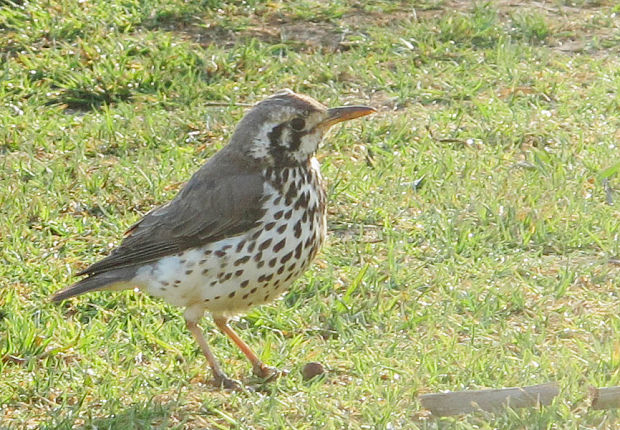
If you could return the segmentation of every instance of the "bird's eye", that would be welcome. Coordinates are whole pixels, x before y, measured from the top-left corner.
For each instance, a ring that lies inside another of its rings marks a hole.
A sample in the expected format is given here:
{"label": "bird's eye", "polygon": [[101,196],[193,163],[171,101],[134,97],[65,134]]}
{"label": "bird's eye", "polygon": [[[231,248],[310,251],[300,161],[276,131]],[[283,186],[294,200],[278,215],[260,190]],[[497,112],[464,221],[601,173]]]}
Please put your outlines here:
{"label": "bird's eye", "polygon": [[303,130],[305,126],[305,122],[304,119],[297,117],[299,118],[295,118],[290,121],[291,127],[294,130],[299,131]]}

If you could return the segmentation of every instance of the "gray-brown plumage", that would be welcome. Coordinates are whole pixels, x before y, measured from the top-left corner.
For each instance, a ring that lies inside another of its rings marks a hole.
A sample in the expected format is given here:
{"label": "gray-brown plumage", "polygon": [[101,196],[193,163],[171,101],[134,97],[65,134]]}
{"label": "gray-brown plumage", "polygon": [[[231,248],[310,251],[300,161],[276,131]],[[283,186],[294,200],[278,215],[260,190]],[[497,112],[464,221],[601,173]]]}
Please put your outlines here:
{"label": "gray-brown plumage", "polygon": [[217,326],[235,342],[251,362],[255,373],[269,378],[278,372],[263,363],[228,325],[228,318],[253,306],[271,301],[285,292],[290,284],[306,269],[324,241],[326,204],[318,163],[313,156],[325,133],[333,124],[373,113],[373,108],[357,106],[328,109],[313,99],[285,90],[259,103],[244,116],[228,144],[195,173],[187,184],[171,202],[150,212],[130,228],[121,244],[110,255],[79,273],[87,277],[55,294],[51,300],[58,301],[93,290],[117,290],[138,287],[173,304],[184,307],[187,326],[197,340],[213,371],[216,383],[233,389],[239,384],[224,375],[197,325],[205,310],[210,311]]}

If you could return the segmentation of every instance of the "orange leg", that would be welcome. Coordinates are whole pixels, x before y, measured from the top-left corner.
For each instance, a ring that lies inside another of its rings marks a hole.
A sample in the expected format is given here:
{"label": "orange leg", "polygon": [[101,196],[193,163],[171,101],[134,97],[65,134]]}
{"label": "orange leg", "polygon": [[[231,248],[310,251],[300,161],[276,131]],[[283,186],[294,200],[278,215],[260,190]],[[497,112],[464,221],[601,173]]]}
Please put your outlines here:
{"label": "orange leg", "polygon": [[252,350],[236,333],[228,324],[228,319],[219,317],[218,318],[214,317],[214,321],[217,327],[225,334],[239,347],[242,352],[248,359],[251,362],[254,374],[262,378],[271,379],[280,375],[282,372],[275,368],[264,364]]}
{"label": "orange leg", "polygon": [[229,378],[221,369],[215,357],[209,348],[202,332],[196,322],[186,320],[186,324],[188,329],[192,334],[198,343],[210,366],[213,372],[215,385],[229,389],[237,390],[242,388],[240,382]]}

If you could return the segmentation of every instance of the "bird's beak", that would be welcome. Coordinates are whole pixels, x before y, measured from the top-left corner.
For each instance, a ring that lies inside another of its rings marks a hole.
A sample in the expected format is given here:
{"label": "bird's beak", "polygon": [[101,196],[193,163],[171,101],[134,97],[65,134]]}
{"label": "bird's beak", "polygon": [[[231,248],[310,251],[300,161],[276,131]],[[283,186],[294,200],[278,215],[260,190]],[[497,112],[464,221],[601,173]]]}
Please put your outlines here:
{"label": "bird's beak", "polygon": [[343,107],[331,108],[327,110],[328,117],[320,123],[320,126],[326,129],[330,127],[339,122],[346,121],[371,114],[376,112],[376,109],[366,106],[345,106]]}

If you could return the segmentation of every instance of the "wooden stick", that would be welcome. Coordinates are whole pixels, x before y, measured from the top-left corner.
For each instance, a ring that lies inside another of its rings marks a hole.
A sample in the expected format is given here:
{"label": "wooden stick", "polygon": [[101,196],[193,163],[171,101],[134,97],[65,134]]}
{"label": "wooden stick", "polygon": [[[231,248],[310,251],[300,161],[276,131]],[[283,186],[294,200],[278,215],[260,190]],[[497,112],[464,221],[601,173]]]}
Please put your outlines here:
{"label": "wooden stick", "polygon": [[620,408],[620,386],[616,386],[614,387],[599,388],[593,387],[590,389],[590,393],[592,401],[591,404],[591,408],[594,410],[609,409],[615,409]]}
{"label": "wooden stick", "polygon": [[559,395],[559,385],[555,382],[524,387],[516,387],[500,389],[492,389],[476,391],[468,391],[426,394],[418,397],[424,408],[431,410],[432,414],[436,416],[444,416],[464,414],[480,410],[489,411],[509,407],[514,409],[549,404],[555,396]]}
{"label": "wooden stick", "polygon": [[253,107],[254,105],[255,104],[245,103],[240,103],[224,102],[210,101],[209,101],[201,103],[205,106],[216,107],[222,106],[223,107]]}

